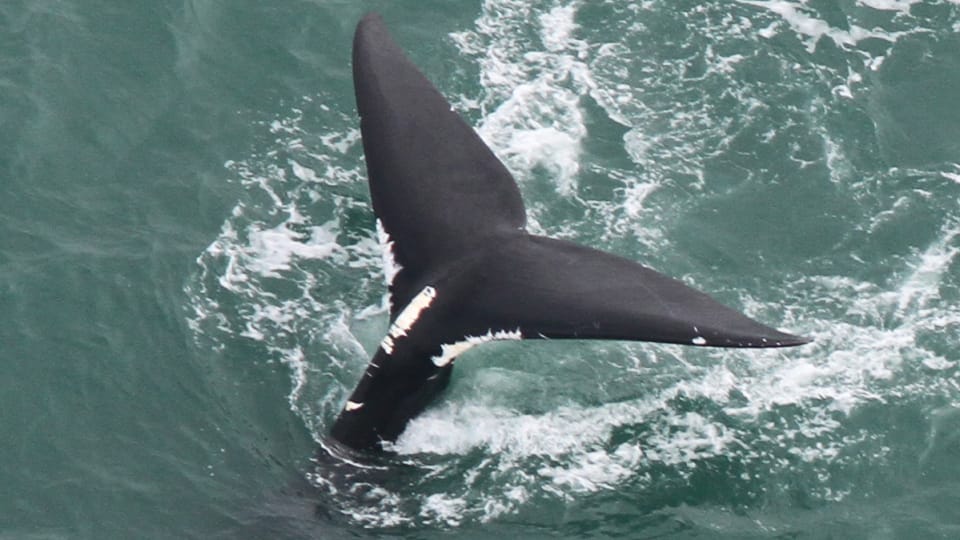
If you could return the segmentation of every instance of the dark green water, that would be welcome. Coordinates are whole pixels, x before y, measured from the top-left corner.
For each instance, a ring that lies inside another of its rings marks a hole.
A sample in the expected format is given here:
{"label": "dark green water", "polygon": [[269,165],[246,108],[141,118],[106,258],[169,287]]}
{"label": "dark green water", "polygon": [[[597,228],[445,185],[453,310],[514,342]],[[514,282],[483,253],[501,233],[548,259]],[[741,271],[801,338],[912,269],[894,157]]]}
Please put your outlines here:
{"label": "dark green water", "polygon": [[[960,3],[953,1],[896,0],[439,2],[3,0],[0,14],[0,539],[109,538],[571,537],[682,538],[960,538]],[[397,441],[398,457],[373,470],[311,457],[386,328],[380,258],[366,187],[350,78],[349,52],[354,22],[370,8],[381,11],[398,39],[514,172],[526,199],[531,229],[621,253],[697,286],[766,322],[817,338],[813,346],[781,351],[726,351],[625,343],[518,343],[481,347],[460,358],[450,391]]]}

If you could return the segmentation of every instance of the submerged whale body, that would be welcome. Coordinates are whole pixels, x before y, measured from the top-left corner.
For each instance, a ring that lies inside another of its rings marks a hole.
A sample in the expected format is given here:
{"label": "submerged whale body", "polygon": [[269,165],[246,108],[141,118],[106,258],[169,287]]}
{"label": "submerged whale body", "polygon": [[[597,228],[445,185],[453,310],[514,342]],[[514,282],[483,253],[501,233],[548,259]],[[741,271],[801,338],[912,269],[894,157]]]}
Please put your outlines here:
{"label": "submerged whale body", "polygon": [[412,419],[448,384],[455,357],[471,347],[492,340],[525,339],[619,339],[720,347],[785,347],[807,343],[809,339],[777,331],[724,306],[703,293],[630,260],[564,241],[526,233],[525,212],[519,189],[508,170],[394,42],[379,16],[371,13],[358,22],[353,45],[353,74],[372,203],[387,256],[391,325],[358,384],[332,427],[331,436],[346,446],[360,450],[381,448],[384,441],[394,441]]}

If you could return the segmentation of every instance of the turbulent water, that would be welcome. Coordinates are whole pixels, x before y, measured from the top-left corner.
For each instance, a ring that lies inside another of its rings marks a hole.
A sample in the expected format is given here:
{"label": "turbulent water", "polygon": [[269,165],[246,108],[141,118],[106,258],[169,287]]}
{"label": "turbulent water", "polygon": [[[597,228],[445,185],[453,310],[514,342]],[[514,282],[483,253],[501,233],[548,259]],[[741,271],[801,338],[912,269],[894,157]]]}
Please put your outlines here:
{"label": "turbulent water", "polygon": [[[271,538],[405,537],[851,538],[960,538],[960,2],[908,0],[573,1],[391,2],[8,0],[0,4],[0,390],[0,538]],[[514,173],[525,199],[530,230],[615,252],[682,279],[766,323],[816,338],[811,346],[773,351],[717,350],[622,342],[523,342],[486,345],[462,355],[446,395],[412,423],[387,456],[369,464],[342,461],[323,438],[388,326],[382,260],[368,194],[349,66],[353,26],[370,9],[380,10],[396,38]]]}

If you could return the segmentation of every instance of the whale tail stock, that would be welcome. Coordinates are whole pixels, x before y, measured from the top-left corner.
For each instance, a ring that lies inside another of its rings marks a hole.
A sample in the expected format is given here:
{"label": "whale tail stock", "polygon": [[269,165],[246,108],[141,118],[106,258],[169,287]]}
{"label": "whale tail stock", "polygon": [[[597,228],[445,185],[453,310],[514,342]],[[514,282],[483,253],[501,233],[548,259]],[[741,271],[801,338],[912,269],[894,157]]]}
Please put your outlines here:
{"label": "whale tail stock", "polygon": [[446,386],[455,356],[478,343],[501,339],[616,339],[726,347],[784,347],[808,343],[809,339],[777,331],[721,304],[705,294],[628,259],[560,240],[532,235],[525,232],[525,211],[518,187],[504,165],[393,41],[379,16],[370,13],[359,22],[354,39],[353,68],[357,104],[373,206],[387,254],[391,327],[330,432],[333,438],[354,449],[377,448],[399,436],[407,424]]}

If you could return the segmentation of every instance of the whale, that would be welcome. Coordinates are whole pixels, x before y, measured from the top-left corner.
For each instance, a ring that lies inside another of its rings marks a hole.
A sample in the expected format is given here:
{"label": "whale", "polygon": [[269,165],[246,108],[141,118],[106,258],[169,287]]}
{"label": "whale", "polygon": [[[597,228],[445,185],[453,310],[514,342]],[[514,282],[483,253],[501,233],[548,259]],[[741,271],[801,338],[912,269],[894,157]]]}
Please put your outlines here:
{"label": "whale", "polygon": [[631,340],[706,347],[768,348],[802,345],[812,340],[764,325],[685,284],[624,257],[566,241],[532,234],[526,230],[526,212],[518,186],[508,169],[395,42],[379,14],[366,14],[356,26],[352,57],[353,80],[370,193],[378,237],[383,248],[389,307],[389,329],[330,429],[332,439],[356,451],[385,451],[449,383],[456,358],[476,345],[499,340]]}

